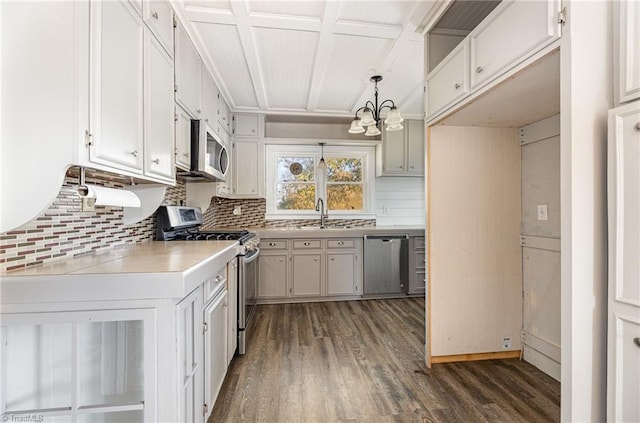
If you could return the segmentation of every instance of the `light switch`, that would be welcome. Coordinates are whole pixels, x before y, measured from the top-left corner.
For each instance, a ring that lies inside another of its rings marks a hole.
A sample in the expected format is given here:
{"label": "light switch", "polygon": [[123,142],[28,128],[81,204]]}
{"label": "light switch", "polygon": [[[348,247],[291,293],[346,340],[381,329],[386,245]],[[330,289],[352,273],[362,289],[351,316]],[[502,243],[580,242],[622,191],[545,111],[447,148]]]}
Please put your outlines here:
{"label": "light switch", "polygon": [[537,205],[537,220],[542,221],[547,221],[548,219],[548,208],[547,204],[543,204],[541,205]]}

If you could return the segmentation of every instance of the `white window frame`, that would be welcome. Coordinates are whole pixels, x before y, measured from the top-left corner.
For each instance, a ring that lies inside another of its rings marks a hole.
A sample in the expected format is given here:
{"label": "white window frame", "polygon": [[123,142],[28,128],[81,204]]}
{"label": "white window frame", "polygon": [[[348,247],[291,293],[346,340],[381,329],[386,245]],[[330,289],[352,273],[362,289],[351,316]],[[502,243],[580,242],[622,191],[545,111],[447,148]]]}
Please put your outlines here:
{"label": "white window frame", "polygon": [[[266,213],[265,218],[269,220],[284,219],[302,219],[311,220],[320,218],[320,214],[314,210],[277,210],[276,205],[276,197],[277,157],[285,155],[290,156],[300,155],[307,156],[313,156],[316,164],[316,204],[319,197],[324,199],[326,208],[326,175],[317,173],[317,165],[321,157],[321,147],[316,145],[280,145],[272,144],[265,147],[266,170]],[[324,157],[357,157],[362,159],[364,188],[363,193],[363,210],[354,211],[344,210],[336,211],[328,210],[329,219],[375,219],[376,215],[374,210],[375,200],[375,147],[363,146],[324,146]]]}

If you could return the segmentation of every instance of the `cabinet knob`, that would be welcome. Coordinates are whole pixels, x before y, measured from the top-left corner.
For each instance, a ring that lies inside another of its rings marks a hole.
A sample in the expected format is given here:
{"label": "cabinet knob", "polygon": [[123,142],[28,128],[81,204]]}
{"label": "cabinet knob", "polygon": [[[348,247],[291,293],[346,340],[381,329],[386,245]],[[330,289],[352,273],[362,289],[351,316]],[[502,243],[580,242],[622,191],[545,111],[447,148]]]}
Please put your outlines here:
{"label": "cabinet knob", "polygon": [[481,67],[479,65],[476,69],[476,73],[479,74],[483,72],[485,70]]}
{"label": "cabinet knob", "polygon": [[344,242],[343,241],[339,241],[338,244],[339,245],[344,245]]}
{"label": "cabinet knob", "polygon": [[459,83],[455,83],[454,87],[456,90],[460,88],[461,86],[461,84]]}
{"label": "cabinet knob", "polygon": [[399,169],[401,169],[404,167],[401,165],[397,167],[401,168]]}
{"label": "cabinet knob", "polygon": [[318,262],[316,261],[318,261],[318,257],[314,257],[314,261]]}
{"label": "cabinet knob", "polygon": [[309,246],[311,244],[308,242],[304,242],[305,247],[306,246]]}
{"label": "cabinet knob", "polygon": [[633,340],[634,344],[638,347],[640,347],[640,337],[635,337]]}
{"label": "cabinet knob", "polygon": [[215,280],[219,282],[220,281],[224,278],[220,275],[216,275]]}
{"label": "cabinet knob", "polygon": [[413,169],[414,169],[414,165],[411,165],[410,168]]}
{"label": "cabinet knob", "polygon": [[155,158],[157,159],[152,160],[153,163],[157,164],[161,163],[160,162],[159,158]]}
{"label": "cabinet knob", "polygon": [[331,261],[335,261],[335,257],[334,259],[332,256]]}
{"label": "cabinet knob", "polygon": [[201,109],[197,109],[196,111],[199,115],[201,113]]}
{"label": "cabinet knob", "polygon": [[157,20],[158,18],[159,20],[159,16],[157,12],[153,12],[152,17]]}
{"label": "cabinet knob", "polygon": [[275,242],[271,242],[270,241],[269,246],[276,246],[276,243]]}
{"label": "cabinet knob", "polygon": [[132,156],[137,157],[138,154],[137,150],[135,150],[129,153],[132,155]]}
{"label": "cabinet knob", "polygon": [[634,129],[636,132],[640,132],[640,122],[638,122],[634,127]]}

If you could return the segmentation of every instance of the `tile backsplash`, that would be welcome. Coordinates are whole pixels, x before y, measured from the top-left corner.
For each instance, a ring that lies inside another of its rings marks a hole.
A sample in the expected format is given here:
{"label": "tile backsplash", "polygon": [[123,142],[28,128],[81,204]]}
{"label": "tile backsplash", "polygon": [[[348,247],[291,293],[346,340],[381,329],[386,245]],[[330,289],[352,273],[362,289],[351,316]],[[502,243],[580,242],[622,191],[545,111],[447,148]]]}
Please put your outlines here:
{"label": "tile backsplash", "polygon": [[[119,207],[103,207],[97,206],[95,211],[85,213],[81,209],[81,200],[77,193],[78,178],[74,168],[67,174],[57,197],[49,208],[41,215],[24,225],[11,231],[0,234],[0,271],[6,271],[97,252],[121,245],[148,241],[153,239],[155,227],[155,216],[151,216],[134,225],[123,225],[123,209]],[[186,188],[183,182],[178,181],[175,187],[167,187],[164,201],[168,204],[177,204],[186,201]],[[86,177],[86,182],[113,188],[123,188],[123,183],[113,181],[112,175],[96,173]]]}

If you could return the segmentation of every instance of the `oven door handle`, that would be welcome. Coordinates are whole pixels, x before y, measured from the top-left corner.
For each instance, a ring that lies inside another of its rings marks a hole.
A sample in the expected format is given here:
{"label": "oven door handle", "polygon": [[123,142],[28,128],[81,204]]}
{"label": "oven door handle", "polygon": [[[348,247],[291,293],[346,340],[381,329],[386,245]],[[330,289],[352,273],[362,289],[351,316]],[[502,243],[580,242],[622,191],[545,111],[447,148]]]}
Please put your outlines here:
{"label": "oven door handle", "polygon": [[254,250],[256,252],[250,256],[249,257],[248,259],[246,255],[244,259],[243,260],[243,264],[248,264],[252,262],[258,258],[260,251],[259,247]]}

